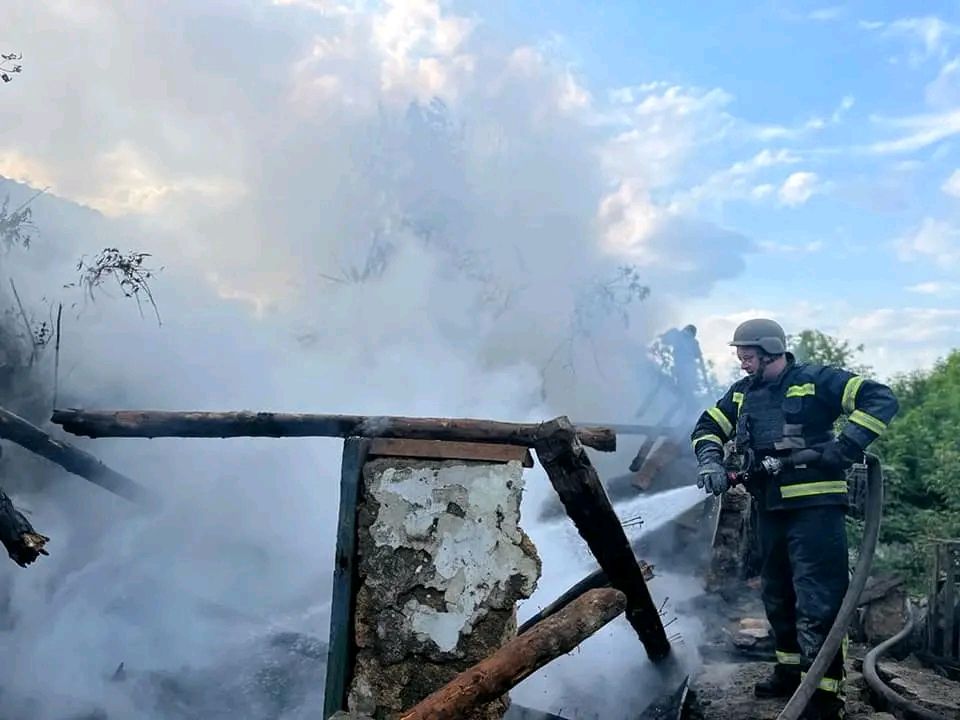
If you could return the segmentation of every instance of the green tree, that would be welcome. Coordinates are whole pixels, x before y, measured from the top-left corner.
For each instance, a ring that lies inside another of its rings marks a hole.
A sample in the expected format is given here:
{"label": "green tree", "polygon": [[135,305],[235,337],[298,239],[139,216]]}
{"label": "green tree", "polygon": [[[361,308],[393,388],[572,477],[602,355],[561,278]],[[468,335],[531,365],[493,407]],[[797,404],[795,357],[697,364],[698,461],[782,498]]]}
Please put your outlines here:
{"label": "green tree", "polygon": [[960,349],[955,349],[931,369],[898,376],[891,385],[902,406],[889,431],[875,443],[876,451],[884,461],[886,498],[881,540],[883,544],[882,563],[904,573],[916,589],[922,591],[930,557],[930,544],[937,539],[960,538],[960,479],[957,475],[960,457]]}
{"label": "green tree", "polygon": [[788,348],[796,357],[798,361],[841,367],[860,374],[867,375],[872,374],[872,369],[867,365],[860,364],[855,357],[864,351],[864,345],[851,346],[850,342],[826,334],[818,330],[806,329],[795,335],[788,336],[787,340]]}

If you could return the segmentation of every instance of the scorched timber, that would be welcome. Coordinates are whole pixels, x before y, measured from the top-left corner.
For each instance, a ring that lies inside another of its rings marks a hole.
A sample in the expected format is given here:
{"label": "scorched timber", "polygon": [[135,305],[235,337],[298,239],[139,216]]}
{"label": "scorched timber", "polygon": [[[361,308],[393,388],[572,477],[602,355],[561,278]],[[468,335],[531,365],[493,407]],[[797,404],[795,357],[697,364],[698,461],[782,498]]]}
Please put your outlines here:
{"label": "scorched timber", "polygon": [[13,413],[0,408],[0,438],[8,440],[59,465],[68,471],[132,502],[147,506],[155,505],[159,500],[150,491],[133,480],[111,469],[95,457],[66,443],[55,439],[35,425]]}
{"label": "scorched timber", "polygon": [[623,612],[626,606],[626,597],[614,588],[590,590],[553,616],[544,620],[522,636],[512,639],[489,657],[459,675],[406,712],[402,713],[399,720],[451,720],[464,717],[472,710],[498,698],[536,671],[556,658],[569,652]]}
{"label": "scorched timber", "polygon": [[44,547],[50,538],[36,532],[29,520],[15,507],[9,497],[0,489],[0,541],[7,551],[9,557],[21,567],[26,567],[35,561],[39,556],[49,554]]}
{"label": "scorched timber", "polygon": [[670,645],[658,610],[647,587],[643,571],[632,549],[621,524],[591,462],[578,441],[574,428],[567,418],[562,417],[544,424],[542,438],[535,446],[536,453],[564,507],[613,587],[623,592],[627,599],[626,617],[638,635],[650,659],[656,661],[666,658],[670,652]]}
{"label": "scorched timber", "polygon": [[[533,447],[546,436],[546,423],[513,423],[474,419],[420,418],[411,417],[235,412],[98,411],[70,410],[54,410],[52,421],[71,434],[93,438],[112,437],[134,437],[145,438],[168,437],[217,438],[236,437],[353,437],[425,439],[476,442],[503,443]],[[617,435],[607,427],[579,426],[575,430],[579,443],[602,451],[615,451]]]}

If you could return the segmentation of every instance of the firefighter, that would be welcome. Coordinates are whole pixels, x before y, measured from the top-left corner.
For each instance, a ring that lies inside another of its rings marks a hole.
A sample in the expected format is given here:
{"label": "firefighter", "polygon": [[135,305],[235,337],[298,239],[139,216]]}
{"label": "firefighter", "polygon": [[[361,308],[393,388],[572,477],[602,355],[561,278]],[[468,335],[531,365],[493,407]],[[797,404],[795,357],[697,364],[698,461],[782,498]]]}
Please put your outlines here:
{"label": "firefighter", "polygon": [[[729,488],[729,477],[723,447],[729,440],[737,443],[740,463],[751,454],[756,472],[763,457],[789,457],[791,450],[814,449],[820,453],[817,463],[790,465],[777,474],[750,472],[747,487],[756,504],[761,558],[762,598],[776,641],[776,661],[771,676],[756,685],[757,697],[790,697],[801,681],[806,668],[812,664],[837,615],[848,587],[849,575],[845,520],[848,505],[847,468],[863,459],[864,451],[885,429],[900,407],[888,386],[840,368],[798,362],[787,349],[783,327],[769,319],[751,319],[738,326],[730,344],[736,347],[741,368],[748,376],[734,383],[716,403],[700,415],[691,436],[699,467],[698,486],[718,496]],[[806,718],[843,718],[844,645],[828,668],[807,710]],[[832,428],[841,414],[847,419],[838,436]]]}

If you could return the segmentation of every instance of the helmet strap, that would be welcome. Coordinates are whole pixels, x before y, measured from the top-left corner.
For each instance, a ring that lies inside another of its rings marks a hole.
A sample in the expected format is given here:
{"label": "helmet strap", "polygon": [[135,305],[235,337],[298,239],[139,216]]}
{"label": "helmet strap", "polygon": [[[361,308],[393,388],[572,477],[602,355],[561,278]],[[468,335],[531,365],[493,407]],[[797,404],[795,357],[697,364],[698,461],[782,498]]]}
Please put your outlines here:
{"label": "helmet strap", "polygon": [[752,375],[755,382],[759,382],[763,379],[766,369],[774,360],[774,356],[769,354],[758,346],[757,348],[758,354],[758,368]]}

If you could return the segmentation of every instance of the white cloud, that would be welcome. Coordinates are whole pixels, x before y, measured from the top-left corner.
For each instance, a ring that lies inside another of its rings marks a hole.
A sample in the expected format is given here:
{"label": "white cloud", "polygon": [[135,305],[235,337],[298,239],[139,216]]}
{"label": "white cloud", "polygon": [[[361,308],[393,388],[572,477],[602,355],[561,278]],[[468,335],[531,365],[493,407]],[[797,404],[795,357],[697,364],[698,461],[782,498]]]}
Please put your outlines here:
{"label": "white cloud", "polygon": [[751,197],[758,200],[768,197],[775,192],[776,188],[774,185],[768,183],[754,186],[750,192]]}
{"label": "white cloud", "polygon": [[925,87],[925,99],[929,105],[947,110],[956,106],[960,100],[960,58],[954,57],[942,65],[936,78]]}
{"label": "white cloud", "polygon": [[960,268],[960,230],[948,222],[927,217],[916,229],[894,242],[900,258],[908,261],[927,260],[944,269]]}
{"label": "white cloud", "polygon": [[30,185],[36,188],[54,188],[56,182],[54,170],[46,165],[43,159],[31,155],[26,151],[15,148],[9,148],[4,151],[0,151],[0,176],[12,180]]}
{"label": "white cloud", "polygon": [[769,253],[788,255],[800,255],[818,253],[824,248],[824,242],[818,240],[800,244],[791,244],[768,241],[758,241],[758,246],[763,250]]}
{"label": "white cloud", "polygon": [[863,148],[868,152],[876,154],[892,154],[917,151],[960,133],[960,110],[953,110],[940,113],[918,115],[895,119],[883,118],[874,118],[875,121],[888,127],[901,129],[905,132],[895,139],[876,142]]}
{"label": "white cloud", "polygon": [[851,109],[852,109],[855,103],[855,97],[847,95],[843,97],[831,116],[831,121],[835,124],[840,122],[845,114]]}
{"label": "white cloud", "polygon": [[912,48],[908,55],[908,61],[913,65],[917,65],[933,57],[943,57],[949,46],[949,41],[960,32],[960,28],[933,16],[902,18],[891,22],[865,21],[860,23],[861,27],[867,30],[879,32],[882,36],[905,39]]}
{"label": "white cloud", "polygon": [[646,187],[636,179],[627,179],[603,199],[598,214],[598,221],[603,233],[605,248],[650,271],[651,278],[658,287],[669,293],[672,284],[692,288],[701,283],[709,285],[725,278],[734,276],[744,268],[742,256],[752,247],[746,238],[708,223],[700,222],[670,208],[658,206],[652,200]]}
{"label": "white cloud", "polygon": [[781,203],[793,207],[806,203],[819,189],[819,178],[817,174],[810,172],[794,172],[782,184],[778,193]]}
{"label": "white cloud", "polygon": [[605,123],[620,130],[617,135],[607,146],[603,156],[608,170],[615,175],[625,177],[641,175],[649,186],[666,186],[676,181],[682,166],[698,149],[723,140],[737,123],[725,110],[732,99],[726,92],[716,88],[707,90],[660,83],[650,83],[645,85],[621,88],[611,93],[614,105],[604,118]]}
{"label": "white cloud", "polygon": [[746,126],[750,136],[761,142],[768,142],[776,140],[796,140],[815,131],[821,130],[826,126],[826,122],[821,118],[815,116],[795,126],[775,125]]}
{"label": "white cloud", "polygon": [[930,367],[939,359],[944,357],[954,348],[960,347],[960,310],[940,308],[924,308],[902,307],[898,308],[884,308],[850,316],[836,332],[842,337],[848,338],[855,344],[863,344],[865,349],[861,357],[863,362],[874,367],[879,377],[888,378],[895,374]]}
{"label": "white cloud", "polygon": [[844,6],[839,5],[817,8],[808,13],[808,20],[823,22],[839,19],[845,12]]}
{"label": "white cloud", "polygon": [[755,178],[766,170],[780,166],[795,164],[801,161],[801,157],[793,151],[785,149],[776,150],[764,149],[748,159],[736,162],[729,167],[713,174],[704,182],[678,194],[671,200],[671,208],[678,210],[691,210],[705,202],[719,202],[746,198],[759,200],[771,194],[775,188],[769,184],[754,185]]}
{"label": "white cloud", "polygon": [[954,296],[960,294],[960,283],[939,281],[928,281],[906,287],[906,291],[918,294],[944,298]]}
{"label": "white cloud", "polygon": [[847,323],[848,328],[866,343],[889,345],[898,344],[909,345],[924,345],[932,341],[943,340],[956,342],[960,341],[960,309],[926,308],[911,308],[883,308],[851,318]]}
{"label": "white cloud", "polygon": [[954,197],[960,197],[960,170],[955,170],[944,182],[941,187],[941,190],[945,193]]}
{"label": "white cloud", "polygon": [[139,214],[160,212],[186,197],[205,204],[226,207],[238,201],[244,193],[243,187],[236,181],[221,177],[173,177],[153,165],[138,149],[127,143],[122,143],[116,147],[91,160],[95,175],[101,179],[100,186],[90,194],[79,193],[76,197],[77,201],[99,210],[107,215]]}

